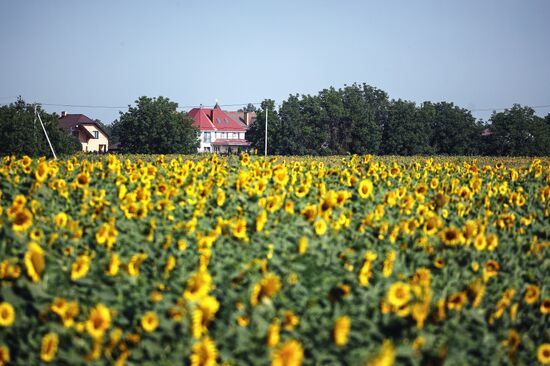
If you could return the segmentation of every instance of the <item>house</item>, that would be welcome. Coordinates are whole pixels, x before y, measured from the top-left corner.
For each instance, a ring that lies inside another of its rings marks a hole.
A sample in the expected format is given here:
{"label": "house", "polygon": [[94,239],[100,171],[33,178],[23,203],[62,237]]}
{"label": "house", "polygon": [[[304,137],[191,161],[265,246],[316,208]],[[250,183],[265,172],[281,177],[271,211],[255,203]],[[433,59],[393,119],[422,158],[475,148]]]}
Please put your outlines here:
{"label": "house", "polygon": [[217,103],[213,108],[193,108],[188,113],[190,117],[194,120],[194,125],[200,130],[200,143],[199,152],[207,152],[230,153],[249,150],[251,144],[245,138],[245,134],[248,128],[255,118],[255,113],[239,112],[229,112],[223,111]]}
{"label": "house", "polygon": [[79,139],[82,146],[82,151],[89,152],[107,152],[109,149],[109,135],[99,123],[82,114],[67,114],[63,111],[59,120],[60,126]]}

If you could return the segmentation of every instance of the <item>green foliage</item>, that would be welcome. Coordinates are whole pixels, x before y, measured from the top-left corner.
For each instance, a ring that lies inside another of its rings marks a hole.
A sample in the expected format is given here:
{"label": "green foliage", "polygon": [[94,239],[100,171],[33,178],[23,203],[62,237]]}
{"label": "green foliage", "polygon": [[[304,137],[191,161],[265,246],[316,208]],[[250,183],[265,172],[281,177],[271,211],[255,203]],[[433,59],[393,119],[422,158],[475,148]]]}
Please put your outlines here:
{"label": "green foliage", "polygon": [[129,107],[129,111],[121,114],[119,120],[115,121],[112,128],[114,135],[118,136],[121,145],[122,151],[134,153],[192,153],[197,151],[199,144],[198,131],[193,125],[192,119],[185,113],[177,111],[178,104],[164,97],[152,98],[143,96],[136,100],[137,107]]}
{"label": "green foliage", "polygon": [[443,102],[433,104],[435,111],[432,127],[433,133],[431,141],[431,145],[437,154],[460,155],[472,155],[479,154],[481,145],[481,138],[482,126],[476,123],[475,119],[468,110],[455,106],[453,103]]}
{"label": "green foliage", "polygon": [[385,125],[382,147],[383,151],[388,154],[409,155],[427,154],[431,152],[430,140],[432,132],[431,125],[433,114],[433,108],[431,104],[425,103],[421,108],[417,108],[414,102],[398,100],[391,102],[387,121]]}
{"label": "green foliage", "polygon": [[255,122],[246,133],[246,139],[252,142],[251,148],[256,149],[259,153],[263,154],[265,147],[265,134],[266,112],[268,119],[268,154],[279,154],[281,147],[279,134],[281,129],[279,116],[275,109],[275,101],[266,98],[261,104],[261,108],[257,112],[256,124]]}
{"label": "green foliage", "polygon": [[[0,107],[0,151],[0,155],[8,155],[12,154],[17,155],[42,156],[40,155],[53,156],[39,121],[35,113],[35,105],[28,104],[20,98],[16,102],[9,105]],[[57,155],[71,154],[81,150],[81,146],[78,140],[59,127],[58,118],[57,114],[49,114],[42,110],[41,106],[36,106],[36,110],[39,113],[54,149]]]}
{"label": "green foliage", "polygon": [[[322,90],[317,96],[305,95],[290,95],[288,99],[282,103],[278,113],[273,109],[269,110],[268,131],[268,153],[284,155],[322,155],[356,153],[374,153],[378,151],[382,134],[381,129],[382,121],[387,111],[387,96],[384,92],[366,85],[353,84],[342,89],[331,88]],[[262,103],[262,109],[258,112],[256,124],[247,132],[247,139],[252,142],[252,146],[263,152],[265,121],[265,109]]]}
{"label": "green foliage", "polygon": [[490,129],[492,133],[488,140],[488,153],[496,155],[506,155],[537,156],[550,154],[550,114],[543,119],[535,115],[535,111],[531,107],[526,107],[516,104],[511,109],[507,109],[503,112],[493,113],[490,120],[491,124]]}

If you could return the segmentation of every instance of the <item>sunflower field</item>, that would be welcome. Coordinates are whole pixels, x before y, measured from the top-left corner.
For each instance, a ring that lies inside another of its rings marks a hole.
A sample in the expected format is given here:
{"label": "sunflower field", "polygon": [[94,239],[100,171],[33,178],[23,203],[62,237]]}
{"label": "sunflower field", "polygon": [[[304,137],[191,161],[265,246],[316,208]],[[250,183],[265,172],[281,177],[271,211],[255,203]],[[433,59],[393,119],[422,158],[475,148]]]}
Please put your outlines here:
{"label": "sunflower field", "polygon": [[0,365],[277,365],[478,365],[550,363],[550,160],[544,159],[407,158],[360,156],[311,158],[241,156],[77,156],[64,160],[3,157],[0,163]]}

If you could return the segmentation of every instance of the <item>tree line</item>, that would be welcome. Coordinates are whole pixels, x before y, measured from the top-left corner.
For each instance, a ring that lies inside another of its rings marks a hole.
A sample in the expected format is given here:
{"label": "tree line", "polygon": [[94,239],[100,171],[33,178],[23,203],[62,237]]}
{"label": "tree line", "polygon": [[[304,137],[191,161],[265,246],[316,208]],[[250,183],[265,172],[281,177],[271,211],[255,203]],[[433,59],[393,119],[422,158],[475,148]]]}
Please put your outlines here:
{"label": "tree line", "polygon": [[[534,109],[516,104],[501,112],[494,112],[486,123],[473,117],[470,111],[448,102],[425,102],[418,105],[412,101],[390,99],[386,92],[366,84],[355,84],[338,89],[330,88],[322,90],[316,95],[290,95],[277,110],[274,100],[263,100],[258,110],[250,103],[243,111],[256,111],[257,119],[245,136],[258,151],[264,152],[265,116],[268,115],[268,155],[330,155],[355,154],[430,155],[434,154],[453,155],[509,155],[532,156],[550,155],[550,113],[543,118],[536,115]],[[152,98],[143,96],[137,100],[110,125],[105,126],[111,133],[110,144],[120,142],[122,153],[196,153],[199,145],[199,132],[188,115],[177,110],[178,104],[164,97]],[[57,114],[46,113],[39,105],[27,104],[20,97],[16,102],[0,108],[0,156],[9,154],[39,156],[51,154],[36,116],[35,109],[40,114],[56,151],[60,154],[69,154],[82,150],[78,140],[59,127]]]}
{"label": "tree line", "polygon": [[467,155],[550,155],[550,113],[544,118],[537,116],[532,108],[516,104],[502,112],[494,112],[487,123],[475,119],[470,111],[448,102],[425,102],[419,105],[411,101],[390,99],[386,92],[366,84],[354,84],[340,89],[330,88],[322,90],[316,95],[291,95],[276,109],[274,100],[265,100],[258,111],[256,123],[248,130],[246,137],[258,151],[264,151],[265,131],[265,115],[268,114],[268,154],[293,155],[373,154],[412,155],[420,154]]}

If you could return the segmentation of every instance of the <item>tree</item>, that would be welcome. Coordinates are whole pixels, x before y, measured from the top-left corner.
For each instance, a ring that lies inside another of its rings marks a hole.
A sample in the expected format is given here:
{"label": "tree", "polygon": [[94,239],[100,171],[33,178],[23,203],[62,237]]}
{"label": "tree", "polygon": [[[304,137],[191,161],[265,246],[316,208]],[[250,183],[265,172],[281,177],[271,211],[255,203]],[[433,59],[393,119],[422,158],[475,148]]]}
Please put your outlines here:
{"label": "tree", "polygon": [[16,102],[9,105],[0,107],[0,145],[0,155],[6,155],[10,154],[36,156],[53,156],[39,121],[36,115],[35,110],[39,113],[54,149],[57,155],[71,154],[81,150],[81,145],[76,138],[73,137],[59,126],[58,117],[56,114],[50,114],[44,111],[39,105],[27,104],[23,99],[19,98]]}
{"label": "tree", "polygon": [[414,102],[404,101],[400,99],[390,104],[387,121],[385,125],[383,141],[382,147],[385,154],[410,155],[429,153],[431,151],[430,142],[431,132],[430,119],[432,111],[431,104],[425,103],[421,108],[417,108]]}
{"label": "tree", "polygon": [[507,109],[503,112],[493,113],[490,119],[490,129],[491,133],[489,141],[489,153],[499,155],[521,155],[525,156],[546,155],[550,154],[550,129],[548,123],[543,119],[535,115],[534,109],[516,104],[511,109]]}
{"label": "tree", "polygon": [[251,142],[251,147],[257,150],[259,154],[263,155],[265,148],[265,128],[266,112],[268,119],[268,154],[281,154],[280,149],[280,143],[279,139],[280,135],[280,122],[278,114],[275,109],[275,102],[270,99],[266,99],[261,103],[261,107],[256,113],[256,121],[249,129],[246,133],[246,139]]}
{"label": "tree", "polygon": [[199,146],[199,130],[193,126],[193,120],[185,113],[177,111],[178,104],[164,97],[152,98],[144,96],[137,99],[135,107],[129,106],[129,110],[121,114],[119,119],[113,123],[113,134],[119,137],[122,152],[130,153],[161,154],[174,153],[196,153]]}
{"label": "tree", "polygon": [[461,155],[474,155],[480,153],[482,125],[476,122],[470,111],[456,106],[453,103],[443,102],[433,104],[435,110],[435,114],[432,127],[433,131],[431,142],[431,146],[434,148],[434,152],[438,154]]}
{"label": "tree", "polygon": [[254,104],[250,103],[248,103],[246,107],[238,109],[239,112],[256,112],[257,110],[257,109]]}

